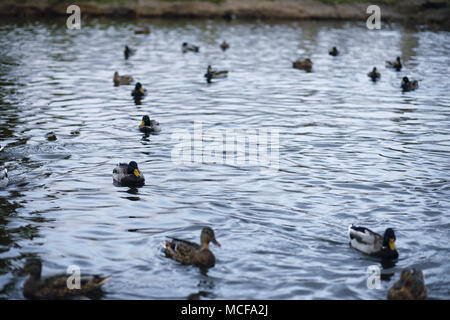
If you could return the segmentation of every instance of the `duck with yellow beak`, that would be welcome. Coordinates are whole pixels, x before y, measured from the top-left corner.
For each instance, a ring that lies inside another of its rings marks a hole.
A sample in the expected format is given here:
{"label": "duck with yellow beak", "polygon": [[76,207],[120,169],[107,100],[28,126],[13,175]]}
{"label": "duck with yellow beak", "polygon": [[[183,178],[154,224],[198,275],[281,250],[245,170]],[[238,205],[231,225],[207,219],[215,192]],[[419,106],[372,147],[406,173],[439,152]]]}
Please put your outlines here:
{"label": "duck with yellow beak", "polygon": [[399,255],[396,249],[395,243],[396,237],[393,229],[389,228],[386,229],[384,235],[382,236],[364,227],[359,227],[352,225],[350,225],[348,230],[350,238],[350,246],[366,254],[384,259],[397,259]]}
{"label": "duck with yellow beak", "polygon": [[113,173],[113,181],[115,185],[120,186],[125,186],[134,188],[142,186],[145,184],[145,180],[144,176],[140,171],[136,162],[132,161],[128,164],[124,163],[120,163],[114,168]]}
{"label": "duck with yellow beak", "polygon": [[161,129],[159,124],[160,123],[155,120],[150,120],[149,116],[148,115],[144,115],[142,119],[142,121],[140,125],[139,124],[139,129],[140,131],[148,134],[149,133],[156,133],[160,131]]}

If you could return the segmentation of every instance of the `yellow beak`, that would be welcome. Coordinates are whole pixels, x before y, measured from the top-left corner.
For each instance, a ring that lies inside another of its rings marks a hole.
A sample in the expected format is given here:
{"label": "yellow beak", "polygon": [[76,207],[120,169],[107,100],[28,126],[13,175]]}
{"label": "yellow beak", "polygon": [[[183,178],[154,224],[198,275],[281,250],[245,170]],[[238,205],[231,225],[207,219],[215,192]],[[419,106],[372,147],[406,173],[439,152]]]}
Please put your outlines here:
{"label": "yellow beak", "polygon": [[139,126],[140,127],[141,127],[145,126],[145,122],[143,120]]}
{"label": "yellow beak", "polygon": [[395,243],[395,241],[392,237],[389,241],[389,246],[391,250],[395,250],[396,248],[394,241]]}
{"label": "yellow beak", "polygon": [[144,94],[144,90],[141,88],[143,87],[139,88],[139,92],[142,94]]}
{"label": "yellow beak", "polygon": [[139,173],[138,169],[134,169],[134,174],[136,177],[140,177],[140,173]]}

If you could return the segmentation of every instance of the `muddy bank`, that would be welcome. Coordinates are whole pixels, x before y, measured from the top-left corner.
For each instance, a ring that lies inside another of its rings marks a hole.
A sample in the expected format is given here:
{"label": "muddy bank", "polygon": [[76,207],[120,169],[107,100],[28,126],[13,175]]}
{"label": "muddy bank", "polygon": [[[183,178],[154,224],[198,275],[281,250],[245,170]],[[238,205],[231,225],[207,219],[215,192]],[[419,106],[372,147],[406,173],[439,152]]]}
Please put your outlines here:
{"label": "muddy bank", "polygon": [[178,1],[156,0],[116,1],[112,0],[108,2],[83,1],[33,0],[20,1],[0,0],[0,15],[13,17],[67,16],[66,9],[70,4],[77,4],[81,9],[82,16],[87,17],[91,16],[130,17],[181,17],[204,18],[222,17],[227,18],[261,18],[284,19],[322,19],[355,20],[365,21],[369,15],[365,11],[370,4],[380,5],[382,21],[401,21],[422,24],[435,24],[450,27],[450,0],[419,0],[403,1],[387,4],[382,1],[360,1],[334,4],[329,1],[324,2],[311,0],[234,0],[212,1]]}

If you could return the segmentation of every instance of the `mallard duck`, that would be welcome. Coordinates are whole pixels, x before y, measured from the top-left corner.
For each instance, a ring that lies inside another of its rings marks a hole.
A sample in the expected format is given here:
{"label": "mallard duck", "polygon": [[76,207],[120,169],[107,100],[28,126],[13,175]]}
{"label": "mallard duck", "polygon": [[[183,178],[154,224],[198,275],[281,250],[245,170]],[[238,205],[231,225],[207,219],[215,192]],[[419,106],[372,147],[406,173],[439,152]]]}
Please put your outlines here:
{"label": "mallard duck", "polygon": [[372,80],[372,81],[376,82],[381,76],[379,72],[377,70],[375,66],[372,71],[368,73],[368,75]]}
{"label": "mallard duck", "polygon": [[186,42],[185,41],[182,45],[182,52],[185,53],[189,51],[195,52],[199,52],[199,47],[194,45],[189,44]]}
{"label": "mallard duck", "polygon": [[115,86],[124,85],[130,84],[133,80],[134,79],[130,76],[129,75],[119,76],[119,73],[116,71],[114,74],[113,81]]}
{"label": "mallard duck", "polygon": [[333,47],[329,52],[330,55],[335,56],[339,55],[339,52],[336,47]]}
{"label": "mallard duck", "polygon": [[308,58],[302,61],[300,60],[293,62],[293,68],[300,69],[304,70],[308,72],[311,72],[312,68],[312,61]]}
{"label": "mallard duck", "polygon": [[147,133],[159,132],[161,130],[159,124],[156,120],[150,120],[149,116],[148,115],[144,115],[141,123],[139,126],[140,131]]}
{"label": "mallard duck", "polygon": [[400,58],[401,57],[397,57],[395,62],[387,61],[386,62],[386,67],[390,68],[394,68],[396,71],[400,71],[402,68],[402,64]]}
{"label": "mallard duck", "polygon": [[219,247],[220,245],[215,238],[214,231],[208,227],[202,228],[201,237],[201,245],[191,242],[174,238],[170,242],[165,240],[162,244],[166,256],[183,264],[188,265],[196,265],[194,266],[209,268],[215,266],[215,257],[209,248],[209,243],[212,242]]}
{"label": "mallard duck", "polygon": [[221,71],[213,70],[211,66],[209,65],[207,69],[207,73],[203,76],[207,79],[208,84],[209,82],[210,84],[212,79],[217,79],[226,78],[228,74],[228,71],[225,70]]}
{"label": "mallard duck", "polygon": [[150,34],[150,29],[148,26],[142,29],[135,30],[135,34]]}
{"label": "mallard duck", "polygon": [[418,82],[419,81],[415,80],[410,81],[406,76],[402,78],[401,86],[402,90],[402,91],[406,92],[408,91],[412,91],[418,88],[419,86]]}
{"label": "mallard duck", "polygon": [[30,275],[29,279],[24,283],[23,292],[24,296],[28,299],[63,299],[78,296],[86,296],[94,292],[101,290],[101,286],[112,278],[109,276],[104,277],[97,275],[81,275],[80,282],[80,289],[68,289],[68,279],[71,275],[65,274],[56,275],[45,279],[41,279],[42,262],[38,259],[28,259],[24,267],[24,272]]}
{"label": "mallard duck", "polygon": [[388,293],[388,300],[424,300],[427,296],[427,290],[425,285],[424,280],[423,272],[419,269],[411,268],[413,269],[405,268],[401,273],[400,280],[395,283],[391,288]]}
{"label": "mallard duck", "polygon": [[120,186],[137,187],[143,186],[145,184],[145,180],[144,176],[140,171],[136,162],[132,161],[128,164],[124,163],[120,163],[114,168],[113,173],[113,181]]}
{"label": "mallard duck", "polygon": [[398,253],[395,246],[395,242],[396,238],[393,229],[389,228],[385,230],[384,237],[364,227],[359,227],[350,225],[348,229],[349,234],[350,238],[350,245],[354,248],[366,254],[384,259],[394,259],[398,258]]}
{"label": "mallard duck", "polygon": [[141,83],[139,82],[137,82],[134,89],[132,90],[131,94],[135,99],[139,99],[143,98],[146,94],[146,89],[143,89]]}
{"label": "mallard duck", "polygon": [[220,46],[220,48],[224,51],[228,49],[229,48],[229,44],[225,41],[224,40]]}
{"label": "mallard duck", "polygon": [[8,173],[7,174],[7,169],[5,168],[0,167],[0,188],[3,188],[7,186],[9,182]]}
{"label": "mallard duck", "polygon": [[131,56],[135,54],[136,51],[137,50],[129,48],[126,44],[124,51],[125,60],[126,59],[127,59]]}

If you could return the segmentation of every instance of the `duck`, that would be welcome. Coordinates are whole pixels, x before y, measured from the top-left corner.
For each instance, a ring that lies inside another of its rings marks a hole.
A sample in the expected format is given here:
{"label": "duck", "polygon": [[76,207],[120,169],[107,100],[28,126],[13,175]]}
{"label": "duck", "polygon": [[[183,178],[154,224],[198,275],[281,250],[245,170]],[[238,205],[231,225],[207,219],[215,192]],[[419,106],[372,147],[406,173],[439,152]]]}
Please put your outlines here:
{"label": "duck", "polygon": [[424,278],[422,270],[414,268],[406,268],[402,270],[400,278],[390,289],[388,292],[388,300],[424,300],[427,296],[427,290],[424,282]]}
{"label": "duck", "polygon": [[209,65],[207,69],[207,73],[203,76],[207,79],[208,84],[209,82],[210,84],[212,79],[217,79],[226,78],[228,74],[228,71],[224,70],[221,71],[213,70],[211,66]]}
{"label": "duck", "polygon": [[398,56],[394,62],[388,61],[386,61],[386,67],[390,68],[394,68],[396,71],[400,71],[402,69],[402,65],[400,57]]}
{"label": "duck", "polygon": [[368,73],[368,76],[373,80],[371,81],[376,82],[381,76],[379,72],[378,73],[376,66],[375,68],[374,66],[372,71]]}
{"label": "duck", "polygon": [[221,45],[220,44],[220,48],[224,51],[226,50],[230,47],[229,45],[226,41],[223,41]]}
{"label": "duck", "polygon": [[139,126],[139,130],[145,133],[151,133],[158,132],[161,130],[159,124],[160,123],[155,120],[150,120],[149,116],[148,115],[144,115],[141,123]]}
{"label": "duck", "polygon": [[8,172],[6,168],[4,168],[0,167],[0,188],[5,188],[8,184],[9,183]]}
{"label": "duck", "polygon": [[113,81],[115,86],[124,85],[130,84],[133,80],[133,77],[132,77],[128,75],[120,76],[118,72],[116,71],[114,74]]}
{"label": "duck", "polygon": [[33,258],[27,260],[23,269],[24,272],[30,275],[23,288],[23,294],[26,299],[65,299],[78,296],[87,296],[92,293],[100,291],[102,285],[111,279],[111,276],[87,275],[82,275],[80,279],[80,289],[74,288],[70,290],[67,284],[70,275],[66,274],[55,275],[45,279],[41,279],[42,263],[40,259]]}
{"label": "duck", "polygon": [[145,177],[140,171],[136,162],[131,160],[128,164],[124,163],[120,163],[114,168],[113,173],[113,179],[114,183],[120,186],[127,186],[132,188],[144,186],[145,182]]}
{"label": "duck", "polygon": [[200,236],[201,245],[188,241],[174,238],[170,241],[163,241],[161,244],[167,257],[186,265],[193,265],[198,267],[209,268],[214,267],[216,259],[214,255],[209,248],[209,243],[211,242],[220,247],[220,243],[216,240],[214,232],[211,227],[204,227],[201,232],[201,238]]}
{"label": "duck", "polygon": [[147,90],[143,88],[140,82],[137,82],[135,86],[134,90],[132,90],[131,95],[132,96],[136,99],[140,99],[146,95]]}
{"label": "duck", "polygon": [[389,260],[393,259],[397,259],[399,255],[397,250],[395,244],[396,237],[393,229],[389,228],[386,229],[383,236],[380,235],[372,231],[367,228],[350,225],[348,231],[350,238],[350,246],[362,252],[371,256],[377,257]]}
{"label": "duck", "polygon": [[131,56],[135,54],[136,51],[137,50],[129,48],[126,44],[124,51],[125,60],[126,59],[127,59]]}
{"label": "duck", "polygon": [[135,31],[134,33],[137,34],[150,34],[150,29],[147,25],[145,28],[136,30]]}
{"label": "duck", "polygon": [[402,78],[401,87],[403,92],[413,91],[419,87],[418,81],[416,80],[414,80],[410,81],[408,77],[407,78],[406,76]]}
{"label": "duck", "polygon": [[333,47],[329,52],[330,55],[335,56],[339,55],[339,52],[336,47]]}
{"label": "duck", "polygon": [[185,53],[189,51],[195,52],[199,52],[199,47],[194,45],[189,44],[186,42],[185,41],[182,45],[182,52]]}
{"label": "duck", "polygon": [[300,69],[304,70],[308,72],[311,72],[312,68],[312,61],[308,58],[302,61],[300,60],[293,62],[293,68]]}

